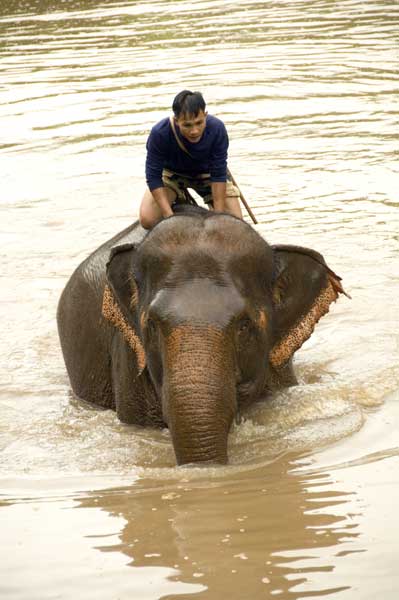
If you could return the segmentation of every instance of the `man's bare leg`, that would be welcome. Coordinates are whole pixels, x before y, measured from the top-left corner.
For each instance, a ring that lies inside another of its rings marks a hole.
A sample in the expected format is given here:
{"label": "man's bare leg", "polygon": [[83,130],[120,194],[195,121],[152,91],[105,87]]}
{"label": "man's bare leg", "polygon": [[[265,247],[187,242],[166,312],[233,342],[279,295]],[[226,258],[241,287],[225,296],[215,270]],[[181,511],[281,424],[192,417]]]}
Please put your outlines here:
{"label": "man's bare leg", "polygon": [[243,217],[239,200],[240,199],[236,196],[226,196],[225,201],[225,211],[232,215],[237,217],[241,219],[243,219]]}
{"label": "man's bare leg", "polygon": [[[142,199],[139,211],[139,216],[140,224],[146,229],[150,229],[163,218],[160,206],[156,201],[151,191],[147,188]],[[166,187],[164,188],[167,198],[170,207],[176,199],[176,193],[172,189]]]}
{"label": "man's bare leg", "polygon": [[212,182],[211,186],[214,210],[226,212],[241,219],[243,218],[239,201],[238,192],[237,188],[229,181],[225,182]]}

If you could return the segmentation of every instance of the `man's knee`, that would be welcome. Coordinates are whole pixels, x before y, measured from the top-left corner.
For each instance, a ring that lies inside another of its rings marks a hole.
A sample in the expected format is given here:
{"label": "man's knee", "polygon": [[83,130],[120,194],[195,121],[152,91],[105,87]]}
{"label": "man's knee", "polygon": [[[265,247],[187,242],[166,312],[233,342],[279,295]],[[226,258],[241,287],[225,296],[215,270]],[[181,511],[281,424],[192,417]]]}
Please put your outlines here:
{"label": "man's knee", "polygon": [[154,205],[155,202],[150,191],[146,190],[142,199],[139,210],[139,222],[145,229],[149,229],[153,227],[157,221],[156,216],[156,208]]}
{"label": "man's knee", "polygon": [[158,222],[162,219],[161,213],[154,207],[150,203],[146,202],[144,197],[139,210],[139,221],[142,227],[146,229],[151,229]]}
{"label": "man's knee", "polygon": [[237,196],[227,196],[226,199],[226,208],[229,213],[237,217],[242,219],[243,217],[240,204],[239,197]]}
{"label": "man's knee", "polygon": [[139,215],[139,221],[141,225],[144,229],[150,229],[156,224],[156,220],[150,218],[146,215],[141,213]]}

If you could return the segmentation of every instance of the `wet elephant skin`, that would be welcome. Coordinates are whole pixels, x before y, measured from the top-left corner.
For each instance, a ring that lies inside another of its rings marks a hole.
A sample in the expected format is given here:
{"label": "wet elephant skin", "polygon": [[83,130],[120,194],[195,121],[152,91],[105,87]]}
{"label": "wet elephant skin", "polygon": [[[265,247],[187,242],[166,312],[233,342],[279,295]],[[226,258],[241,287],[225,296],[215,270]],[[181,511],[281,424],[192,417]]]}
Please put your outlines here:
{"label": "wet elephant skin", "polygon": [[197,208],[188,208],[161,222],[147,234],[137,222],[104,244],[79,265],[64,289],[59,303],[57,317],[61,345],[73,391],[78,397],[101,406],[115,409],[121,421],[142,426],[170,427],[177,463],[227,463],[227,438],[232,423],[248,405],[280,387],[296,383],[292,365],[293,354],[311,334],[316,323],[342,291],[339,278],[327,266],[322,256],[313,250],[291,246],[271,246],[249,225],[234,217]]}

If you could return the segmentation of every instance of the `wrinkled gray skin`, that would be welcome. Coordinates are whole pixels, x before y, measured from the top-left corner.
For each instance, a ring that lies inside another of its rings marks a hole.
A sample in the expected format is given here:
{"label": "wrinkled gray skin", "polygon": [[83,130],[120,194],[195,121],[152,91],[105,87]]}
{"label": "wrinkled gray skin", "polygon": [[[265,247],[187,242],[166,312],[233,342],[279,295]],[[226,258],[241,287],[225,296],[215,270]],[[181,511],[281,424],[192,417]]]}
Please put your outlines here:
{"label": "wrinkled gray skin", "polygon": [[[227,462],[227,440],[232,421],[247,406],[277,387],[296,383],[290,357],[272,362],[269,357],[281,341],[309,311],[318,295],[328,284],[328,270],[321,256],[313,251],[289,246],[272,248],[247,224],[231,216],[195,209],[182,209],[182,213],[164,220],[147,234],[137,222],[92,253],[76,270],[61,295],[57,316],[62,350],[73,390],[78,397],[101,406],[115,409],[121,421],[135,425],[169,427],[178,464],[188,463]],[[110,289],[126,325],[120,328],[102,315],[103,294],[106,284]],[[126,330],[133,335],[135,342],[130,344]]]}

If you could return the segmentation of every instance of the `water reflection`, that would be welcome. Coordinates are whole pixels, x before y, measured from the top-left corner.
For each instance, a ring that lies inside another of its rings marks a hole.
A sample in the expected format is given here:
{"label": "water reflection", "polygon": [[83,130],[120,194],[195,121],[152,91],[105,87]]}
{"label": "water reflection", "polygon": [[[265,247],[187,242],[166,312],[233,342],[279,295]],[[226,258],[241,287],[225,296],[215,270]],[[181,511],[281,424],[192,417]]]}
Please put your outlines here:
{"label": "water reflection", "polygon": [[[119,535],[119,542],[110,544],[104,539],[95,547],[102,552],[121,552],[130,558],[129,564],[136,567],[162,565],[179,571],[172,580],[188,583],[200,582],[208,589],[198,595],[205,598],[258,598],[277,593],[283,598],[302,598],[309,595],[331,595],[350,587],[344,577],[329,578],[324,575],[334,571],[347,554],[362,551],[356,541],[359,536],[358,515],[352,510],[356,503],[353,492],[332,489],[330,476],[320,474],[301,476],[290,472],[290,460],[282,459],[261,473],[216,481],[184,479],[177,483],[141,479],[134,487],[94,494],[79,501],[80,508],[99,508],[124,519],[124,526]],[[309,593],[303,594],[303,584],[307,584]],[[161,597],[170,599],[182,596],[168,595]],[[347,504],[353,506],[349,512]]]}

